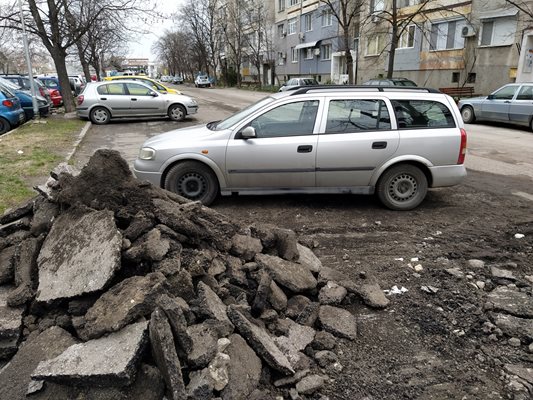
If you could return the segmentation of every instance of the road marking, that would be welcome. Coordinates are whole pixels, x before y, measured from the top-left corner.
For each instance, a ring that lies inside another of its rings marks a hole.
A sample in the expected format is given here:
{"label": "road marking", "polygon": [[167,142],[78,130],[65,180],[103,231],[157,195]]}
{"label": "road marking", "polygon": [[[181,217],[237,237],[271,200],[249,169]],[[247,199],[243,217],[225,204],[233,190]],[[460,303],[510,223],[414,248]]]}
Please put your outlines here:
{"label": "road marking", "polygon": [[529,200],[533,201],[533,195],[528,193],[522,192],[513,192],[512,194]]}

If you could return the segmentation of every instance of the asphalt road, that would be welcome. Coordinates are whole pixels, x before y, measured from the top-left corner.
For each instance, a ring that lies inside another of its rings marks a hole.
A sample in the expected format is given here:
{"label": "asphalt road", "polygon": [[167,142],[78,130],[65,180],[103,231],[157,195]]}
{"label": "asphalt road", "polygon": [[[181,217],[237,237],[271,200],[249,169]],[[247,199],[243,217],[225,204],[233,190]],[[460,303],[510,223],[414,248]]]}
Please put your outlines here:
{"label": "asphalt road", "polygon": [[[129,163],[133,162],[142,143],[149,137],[171,130],[222,119],[268,94],[266,93],[234,89],[205,88],[200,89],[187,85],[174,86],[185,94],[196,98],[199,103],[199,113],[180,123],[164,119],[130,120],[112,121],[109,125],[99,126],[93,125],[80,145],[73,158],[74,164],[81,168],[98,148],[117,149]],[[468,137],[468,153],[466,159],[466,167],[471,170],[506,176],[515,176],[524,178],[532,184],[518,191],[514,189],[513,194],[533,200],[533,133],[525,128],[497,125],[471,124],[466,126]]]}

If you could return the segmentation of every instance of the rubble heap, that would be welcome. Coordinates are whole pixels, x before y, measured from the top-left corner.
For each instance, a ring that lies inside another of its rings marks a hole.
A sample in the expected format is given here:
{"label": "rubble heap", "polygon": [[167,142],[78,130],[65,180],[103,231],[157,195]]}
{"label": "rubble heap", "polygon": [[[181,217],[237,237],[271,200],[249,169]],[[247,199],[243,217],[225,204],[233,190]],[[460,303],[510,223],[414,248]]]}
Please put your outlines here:
{"label": "rubble heap", "polygon": [[337,340],[355,340],[357,336],[356,317],[344,306],[361,301],[371,307],[384,308],[389,302],[378,285],[347,280],[342,274],[324,266],[308,247],[301,245],[293,231],[265,225],[244,226],[211,209],[135,179],[124,160],[115,151],[99,150],[80,173],[56,172],[41,194],[21,207],[0,216],[0,359],[11,360],[0,372],[0,399],[73,399],[203,399],[221,398],[225,400],[283,398],[304,398],[315,393],[342,367],[335,352]]}

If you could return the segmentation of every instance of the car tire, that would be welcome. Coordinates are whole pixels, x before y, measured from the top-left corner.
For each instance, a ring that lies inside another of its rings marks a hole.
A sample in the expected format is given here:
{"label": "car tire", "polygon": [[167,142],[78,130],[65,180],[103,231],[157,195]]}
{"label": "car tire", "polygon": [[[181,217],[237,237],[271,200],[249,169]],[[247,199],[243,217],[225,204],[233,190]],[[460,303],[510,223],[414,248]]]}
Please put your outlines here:
{"label": "car tire", "polygon": [[99,125],[103,125],[109,123],[111,116],[109,110],[104,107],[96,107],[91,110],[90,115],[90,119],[94,124]]}
{"label": "car tire", "polygon": [[7,133],[10,129],[11,131],[11,127],[10,122],[3,118],[0,118],[0,135]]}
{"label": "car tire", "polygon": [[174,104],[169,107],[168,111],[168,115],[171,120],[180,122],[184,120],[187,114],[186,111],[185,107],[179,104]]}
{"label": "car tire", "polygon": [[202,163],[191,161],[185,161],[173,166],[168,172],[165,177],[164,184],[165,189],[194,201],[198,201],[207,206],[211,204],[215,199],[219,191],[219,187],[217,179],[215,175],[211,169]]}
{"label": "car tire", "polygon": [[416,207],[423,201],[427,194],[428,184],[426,175],[417,167],[407,164],[401,164],[393,167],[384,172],[378,182],[376,189],[377,195],[382,204],[388,208],[393,210],[404,211],[410,210]]}
{"label": "car tire", "polygon": [[463,120],[464,123],[469,124],[474,123],[476,118],[475,117],[474,111],[472,107],[470,106],[464,106],[461,110],[461,116]]}

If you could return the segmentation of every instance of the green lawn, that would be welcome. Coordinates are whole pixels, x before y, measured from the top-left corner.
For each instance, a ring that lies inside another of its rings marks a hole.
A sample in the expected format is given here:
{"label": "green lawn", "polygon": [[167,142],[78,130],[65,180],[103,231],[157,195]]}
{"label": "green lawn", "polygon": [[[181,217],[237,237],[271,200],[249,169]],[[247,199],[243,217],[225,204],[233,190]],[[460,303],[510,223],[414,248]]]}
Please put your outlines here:
{"label": "green lawn", "polygon": [[28,122],[11,134],[0,136],[0,215],[8,208],[16,206],[35,195],[35,192],[32,187],[45,182],[51,170],[59,163],[65,160],[66,155],[70,152],[85,122],[77,119],[70,120],[59,117],[51,117],[43,120],[39,123]]}

